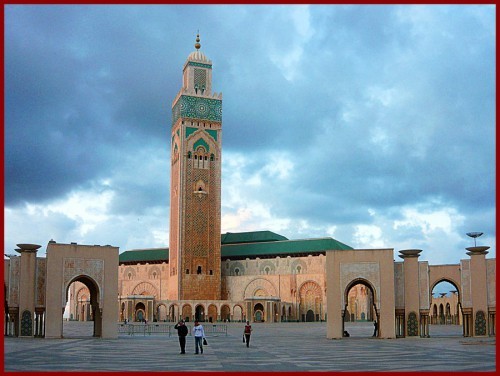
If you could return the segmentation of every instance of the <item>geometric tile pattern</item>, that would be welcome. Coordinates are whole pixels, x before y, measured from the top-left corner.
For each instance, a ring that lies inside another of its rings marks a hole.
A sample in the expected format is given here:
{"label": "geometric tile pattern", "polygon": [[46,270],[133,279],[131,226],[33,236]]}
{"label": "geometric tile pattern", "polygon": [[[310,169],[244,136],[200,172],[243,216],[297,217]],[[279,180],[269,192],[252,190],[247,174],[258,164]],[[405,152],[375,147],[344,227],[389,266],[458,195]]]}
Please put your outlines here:
{"label": "geometric tile pattern", "polygon": [[485,315],[483,311],[477,311],[476,313],[475,326],[475,335],[478,336],[486,335],[486,322]]}
{"label": "geometric tile pattern", "polygon": [[407,331],[407,335],[410,336],[418,336],[418,325],[417,316],[415,312],[411,312],[408,317],[408,321],[407,326],[408,326]]}
{"label": "geometric tile pattern", "polygon": [[174,125],[179,118],[179,117],[197,119],[220,122],[222,122],[222,101],[218,99],[195,97],[196,96],[181,95],[172,110],[172,125]]}

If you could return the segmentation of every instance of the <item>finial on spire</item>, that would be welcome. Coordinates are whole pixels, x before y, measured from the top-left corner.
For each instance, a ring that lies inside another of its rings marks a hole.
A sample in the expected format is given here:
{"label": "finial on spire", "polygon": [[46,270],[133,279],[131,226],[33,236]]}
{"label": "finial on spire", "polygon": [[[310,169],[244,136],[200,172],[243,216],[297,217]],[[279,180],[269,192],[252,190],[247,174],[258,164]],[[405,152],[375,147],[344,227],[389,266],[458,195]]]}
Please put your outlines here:
{"label": "finial on spire", "polygon": [[200,42],[199,33],[199,29],[197,35],[195,46],[195,47],[197,50],[200,49],[201,45],[199,42]]}

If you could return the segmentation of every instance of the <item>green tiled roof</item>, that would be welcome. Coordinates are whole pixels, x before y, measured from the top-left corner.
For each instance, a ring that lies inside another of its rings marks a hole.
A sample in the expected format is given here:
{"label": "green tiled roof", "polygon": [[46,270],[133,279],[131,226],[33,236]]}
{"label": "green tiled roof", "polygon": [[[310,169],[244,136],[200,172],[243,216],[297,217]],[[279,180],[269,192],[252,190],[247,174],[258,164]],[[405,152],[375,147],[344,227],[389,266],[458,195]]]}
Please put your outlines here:
{"label": "green tiled roof", "polygon": [[[353,248],[330,237],[325,238],[294,240],[289,240],[283,236],[269,231],[259,231],[255,232],[231,233],[223,234],[221,238],[221,257],[224,259],[236,259],[258,257],[295,256],[301,255],[322,253],[330,250],[352,250]],[[119,263],[155,262],[168,261],[169,257],[169,252],[168,248],[155,248],[153,249],[144,249],[125,251],[119,255]]]}
{"label": "green tiled roof", "polygon": [[153,249],[148,249],[132,250],[126,251],[120,254],[119,255],[119,263],[126,262],[142,262],[163,261],[167,261],[169,257],[169,252],[168,248],[155,248]]}
{"label": "green tiled roof", "polygon": [[252,232],[248,232],[230,233],[230,232],[221,235],[221,245],[230,244],[247,243],[266,242],[288,240],[287,238],[283,236],[270,231],[256,231]]}
{"label": "green tiled roof", "polygon": [[256,257],[267,256],[271,255],[276,256],[285,255],[283,256],[291,255],[317,253],[332,250],[352,250],[353,248],[332,238],[319,238],[317,239],[291,240],[271,242],[259,243],[235,244],[223,245],[221,251],[223,258],[229,258]]}

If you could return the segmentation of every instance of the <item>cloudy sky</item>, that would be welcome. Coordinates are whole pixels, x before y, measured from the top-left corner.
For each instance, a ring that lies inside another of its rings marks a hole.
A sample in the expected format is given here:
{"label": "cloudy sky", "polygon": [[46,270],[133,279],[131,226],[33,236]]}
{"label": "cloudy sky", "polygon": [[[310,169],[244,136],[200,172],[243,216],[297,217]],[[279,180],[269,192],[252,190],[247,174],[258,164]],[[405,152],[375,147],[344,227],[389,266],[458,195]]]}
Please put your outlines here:
{"label": "cloudy sky", "polygon": [[355,248],[394,247],[396,261],[399,249],[422,248],[421,259],[433,264],[454,263],[466,257],[465,248],[475,244],[465,232],[484,231],[477,244],[493,246],[488,257],[495,257],[495,8],[491,6],[292,6],[248,5],[78,6],[5,6],[5,13],[5,253],[13,253],[17,243],[41,243],[43,256],[48,240],[119,246],[121,250],[168,246],[171,103],[181,86],[183,64],[194,47],[196,32],[200,32],[202,50],[213,63],[213,91],[223,93],[223,145],[222,232],[270,230],[292,239],[330,236]]}

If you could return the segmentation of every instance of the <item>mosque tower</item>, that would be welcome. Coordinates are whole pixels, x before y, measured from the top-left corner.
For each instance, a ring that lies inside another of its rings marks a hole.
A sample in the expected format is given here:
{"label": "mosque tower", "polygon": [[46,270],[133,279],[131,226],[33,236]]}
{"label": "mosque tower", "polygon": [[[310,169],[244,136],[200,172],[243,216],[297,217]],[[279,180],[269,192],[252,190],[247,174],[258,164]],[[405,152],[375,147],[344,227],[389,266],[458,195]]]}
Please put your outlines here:
{"label": "mosque tower", "polygon": [[196,38],[195,49],[188,57],[184,65],[182,87],[173,101],[172,109],[171,159],[169,262],[170,271],[168,298],[172,300],[221,300],[221,143],[222,121],[222,94],[212,93],[212,63],[200,50],[199,33]]}

